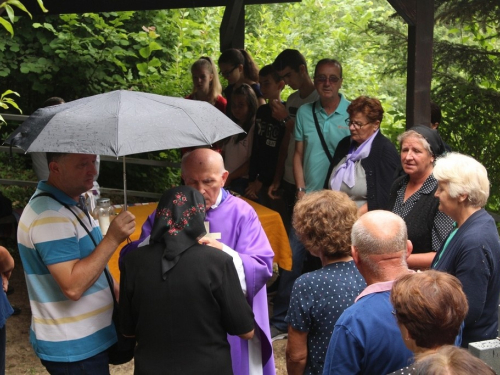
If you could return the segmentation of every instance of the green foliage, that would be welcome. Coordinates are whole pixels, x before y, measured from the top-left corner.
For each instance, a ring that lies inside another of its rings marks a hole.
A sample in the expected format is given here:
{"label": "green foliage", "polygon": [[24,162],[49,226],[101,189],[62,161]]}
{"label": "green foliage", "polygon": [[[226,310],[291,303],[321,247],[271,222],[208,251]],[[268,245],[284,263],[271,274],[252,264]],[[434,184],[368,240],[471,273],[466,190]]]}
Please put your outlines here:
{"label": "green foliage", "polygon": [[[15,21],[15,12],[13,7],[16,7],[30,16],[30,18],[32,17],[31,13],[27,10],[25,6],[18,0],[5,0],[0,3],[0,15],[2,9],[5,9],[9,20],[7,20],[0,16],[0,25],[2,25],[5,30],[11,34],[11,36],[14,36],[14,30],[13,25]],[[43,0],[37,0],[39,5],[43,12],[47,12],[43,4]]]}
{"label": "green foliage", "polygon": [[[21,109],[20,109],[16,103],[13,98],[9,97],[9,95],[15,95],[19,96],[19,94],[18,93],[11,90],[6,90],[0,97],[0,108],[7,109],[10,107],[8,106],[16,108],[18,111],[22,113]],[[0,114],[0,125],[5,124],[5,122],[2,116]]]}
{"label": "green foliage", "polygon": [[[0,179],[7,179],[36,181],[36,177],[31,167],[31,161],[25,155],[19,154],[13,154],[11,158],[7,153],[0,153]],[[0,189],[5,196],[11,200],[14,208],[24,208],[34,191],[33,187],[26,187],[11,185],[5,185],[7,186],[0,185]]]}
{"label": "green foliage", "polygon": [[[1,16],[4,8],[8,16],[9,20],[7,20],[2,17],[0,17],[0,24],[6,31],[10,33],[12,38],[14,36],[14,32],[13,23],[15,22],[14,11],[14,7],[16,7],[30,16],[30,18],[32,17],[30,12],[26,8],[19,0],[5,0],[0,3],[0,14]],[[0,108],[9,109],[9,107],[13,107],[22,113],[21,109],[19,107],[12,97],[7,97],[10,95],[15,95],[19,96],[18,93],[11,90],[7,90],[3,92],[0,98]],[[48,12],[44,7],[42,0],[37,0],[40,7],[44,12]],[[0,114],[0,126],[5,123],[3,118]],[[0,74],[0,77],[5,76],[10,72],[7,70],[2,74]]]}

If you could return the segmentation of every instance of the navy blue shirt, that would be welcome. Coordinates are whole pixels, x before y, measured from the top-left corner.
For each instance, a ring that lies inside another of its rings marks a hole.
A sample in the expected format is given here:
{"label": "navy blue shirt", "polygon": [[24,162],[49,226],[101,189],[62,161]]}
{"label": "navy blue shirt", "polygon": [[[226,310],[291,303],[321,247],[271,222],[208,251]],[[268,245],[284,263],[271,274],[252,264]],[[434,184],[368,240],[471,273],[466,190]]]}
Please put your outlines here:
{"label": "navy blue shirt", "polygon": [[469,310],[465,320],[463,335],[462,347],[467,348],[469,343],[497,338],[498,331],[498,310],[500,291],[500,245],[498,233],[494,220],[485,210],[481,209],[470,216],[459,228],[445,249],[441,248],[434,259],[431,268],[446,272],[457,277],[461,282],[469,304]]}
{"label": "navy blue shirt", "polygon": [[390,302],[390,290],[367,294],[359,299],[355,304],[345,310],[335,325],[326,356],[323,375],[365,374],[374,375],[387,374],[407,366],[413,358],[413,353],[405,346],[395,318],[392,313],[393,308]]}

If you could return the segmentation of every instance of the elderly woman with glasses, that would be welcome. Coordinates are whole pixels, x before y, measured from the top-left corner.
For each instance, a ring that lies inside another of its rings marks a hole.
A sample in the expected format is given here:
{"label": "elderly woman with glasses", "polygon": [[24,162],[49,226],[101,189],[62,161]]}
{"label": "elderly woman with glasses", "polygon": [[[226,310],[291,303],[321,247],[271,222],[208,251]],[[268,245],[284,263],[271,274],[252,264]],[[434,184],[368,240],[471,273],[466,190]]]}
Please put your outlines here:
{"label": "elderly woman with glasses", "polygon": [[433,196],[437,186],[437,182],[433,175],[434,163],[436,158],[445,152],[444,144],[437,131],[425,126],[415,126],[398,137],[401,148],[401,163],[404,171],[404,175],[395,180],[390,190],[389,201],[387,208],[401,217],[406,222],[408,230],[408,239],[413,243],[413,251],[407,260],[409,268],[418,269],[429,269],[436,252],[452,229],[453,220],[444,213],[438,210],[439,200]]}
{"label": "elderly woman with glasses", "polygon": [[[445,345],[452,345],[460,339],[459,332],[468,310],[468,303],[460,282],[456,277],[443,272],[429,270],[423,272],[413,273],[405,275],[396,280],[392,287],[390,299],[394,309],[393,311],[406,347],[414,353],[416,357],[430,353]],[[411,366],[391,374],[413,374]]]}
{"label": "elderly woman with glasses", "polygon": [[484,209],[489,195],[489,182],[486,169],[477,161],[471,157],[455,153],[451,153],[437,160],[434,172],[438,185],[435,195],[439,200],[439,210],[450,216],[455,222],[455,228],[450,234],[432,262],[432,268],[450,273],[458,278],[461,282],[468,299],[470,308],[465,321],[462,345],[465,349],[470,342],[474,342],[497,338],[498,333],[498,310],[500,291],[500,243],[497,228],[493,219]]}
{"label": "elderly woman with glasses", "polygon": [[344,192],[357,204],[359,215],[372,210],[384,208],[387,204],[390,190],[396,170],[399,165],[399,156],[393,144],[379,131],[384,111],[379,100],[365,96],[360,96],[351,102],[347,109],[349,117],[346,121],[351,134],[340,141],[336,149],[324,187]]}

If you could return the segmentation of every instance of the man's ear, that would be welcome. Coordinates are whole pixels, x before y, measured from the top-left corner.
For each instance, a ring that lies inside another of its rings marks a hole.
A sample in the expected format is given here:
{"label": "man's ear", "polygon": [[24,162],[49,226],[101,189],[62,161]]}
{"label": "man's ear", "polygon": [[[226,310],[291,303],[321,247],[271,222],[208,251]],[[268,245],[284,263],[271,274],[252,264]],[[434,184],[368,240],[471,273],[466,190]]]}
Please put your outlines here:
{"label": "man's ear", "polygon": [[409,240],[407,240],[406,258],[407,260],[408,258],[411,254],[413,249],[413,245],[411,241]]}
{"label": "man's ear", "polygon": [[351,255],[356,265],[359,263],[359,253],[357,251],[356,247],[355,247],[351,245]]}
{"label": "man's ear", "polygon": [[55,161],[52,161],[48,164],[49,172],[55,173],[59,172],[59,168],[60,168],[59,164]]}
{"label": "man's ear", "polygon": [[225,170],[222,175],[222,186],[224,186],[228,177],[229,173],[227,170]]}
{"label": "man's ear", "polygon": [[302,63],[299,67],[299,73],[302,75],[306,74],[307,76],[307,70],[305,65],[303,64]]}

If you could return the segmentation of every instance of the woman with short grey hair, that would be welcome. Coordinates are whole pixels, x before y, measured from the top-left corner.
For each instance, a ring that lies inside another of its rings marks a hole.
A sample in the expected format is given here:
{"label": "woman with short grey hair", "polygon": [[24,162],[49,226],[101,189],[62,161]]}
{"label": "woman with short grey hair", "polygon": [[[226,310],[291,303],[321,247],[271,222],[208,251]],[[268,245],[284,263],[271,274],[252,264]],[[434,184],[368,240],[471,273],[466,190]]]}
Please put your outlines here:
{"label": "woman with short grey hair", "polygon": [[450,234],[436,255],[432,263],[432,268],[449,273],[457,277],[461,282],[469,303],[469,311],[465,320],[463,335],[462,347],[467,348],[469,343],[496,338],[498,333],[498,310],[500,291],[500,242],[496,225],[493,219],[484,209],[489,193],[489,183],[486,168],[472,157],[455,153],[450,153],[437,160],[434,170],[434,175],[438,182],[438,186],[435,195],[439,200],[439,210],[447,214],[456,222],[455,228]]}

